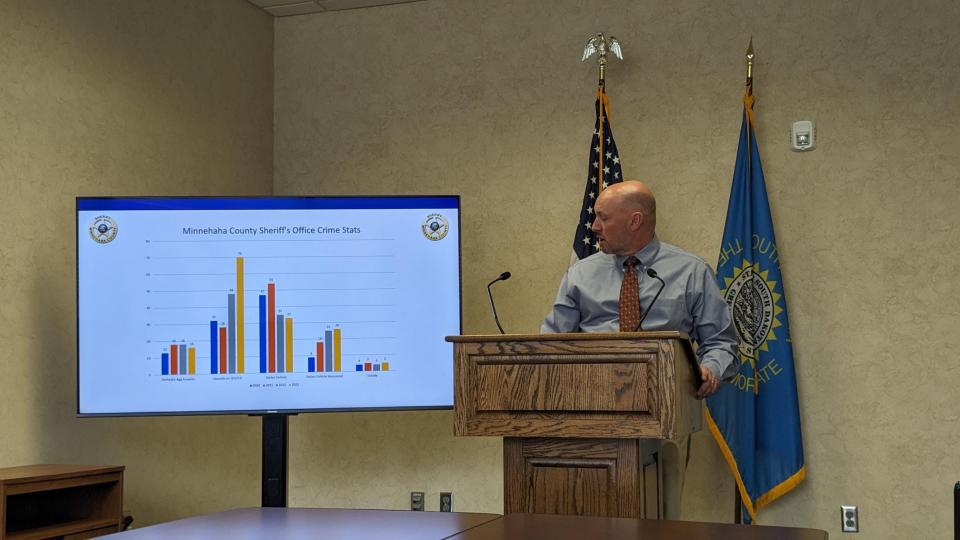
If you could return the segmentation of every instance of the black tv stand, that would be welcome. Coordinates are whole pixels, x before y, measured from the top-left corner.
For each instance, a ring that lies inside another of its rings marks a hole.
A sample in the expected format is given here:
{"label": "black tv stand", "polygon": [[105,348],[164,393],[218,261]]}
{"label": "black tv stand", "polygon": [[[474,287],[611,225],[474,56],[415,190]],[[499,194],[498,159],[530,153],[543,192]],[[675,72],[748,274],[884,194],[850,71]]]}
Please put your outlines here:
{"label": "black tv stand", "polygon": [[262,507],[287,507],[288,479],[288,419],[291,414],[262,414]]}

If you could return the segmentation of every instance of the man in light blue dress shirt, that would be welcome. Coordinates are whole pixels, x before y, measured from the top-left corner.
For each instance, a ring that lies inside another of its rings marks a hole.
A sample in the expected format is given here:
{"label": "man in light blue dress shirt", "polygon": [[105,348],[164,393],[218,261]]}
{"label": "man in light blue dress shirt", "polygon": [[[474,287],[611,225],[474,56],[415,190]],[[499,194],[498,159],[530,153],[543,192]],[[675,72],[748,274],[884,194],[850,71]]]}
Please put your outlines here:
{"label": "man in light blue dress shirt", "polygon": [[[738,338],[728,307],[718,288],[714,272],[702,259],[679,248],[662,242],[656,236],[656,203],[652,191],[641,181],[626,181],[608,186],[596,199],[592,229],[596,233],[601,251],[574,263],[564,275],[552,311],[541,324],[542,333],[571,332],[620,332],[619,301],[625,261],[630,257],[638,258],[639,297],[643,320],[641,330],[671,330],[685,332],[696,343],[703,383],[696,395],[704,399],[717,390],[721,381],[732,379],[739,367]],[[664,514],[669,519],[679,519],[680,497],[688,454],[688,438],[661,446],[661,464],[664,476]],[[657,300],[653,302],[661,283],[646,274],[652,268],[663,280],[665,285]]]}

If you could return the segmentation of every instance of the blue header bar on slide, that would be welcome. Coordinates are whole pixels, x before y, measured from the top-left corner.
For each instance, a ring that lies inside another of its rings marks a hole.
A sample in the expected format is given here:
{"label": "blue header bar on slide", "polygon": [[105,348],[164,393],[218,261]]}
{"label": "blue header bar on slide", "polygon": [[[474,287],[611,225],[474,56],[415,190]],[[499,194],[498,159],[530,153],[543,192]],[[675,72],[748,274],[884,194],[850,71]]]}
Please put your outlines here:
{"label": "blue header bar on slide", "polygon": [[459,196],[393,196],[387,197],[367,196],[365,197],[125,197],[80,197],[76,199],[77,211],[126,210],[250,210],[273,209],[373,209],[459,208]]}

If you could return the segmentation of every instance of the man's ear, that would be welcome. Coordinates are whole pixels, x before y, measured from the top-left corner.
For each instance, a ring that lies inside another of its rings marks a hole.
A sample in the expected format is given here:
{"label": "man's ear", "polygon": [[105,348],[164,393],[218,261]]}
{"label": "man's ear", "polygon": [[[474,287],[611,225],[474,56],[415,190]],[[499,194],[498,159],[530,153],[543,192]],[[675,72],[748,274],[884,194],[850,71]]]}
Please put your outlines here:
{"label": "man's ear", "polygon": [[645,217],[642,211],[636,211],[631,214],[631,218],[630,225],[633,230],[638,230],[643,224],[645,220]]}

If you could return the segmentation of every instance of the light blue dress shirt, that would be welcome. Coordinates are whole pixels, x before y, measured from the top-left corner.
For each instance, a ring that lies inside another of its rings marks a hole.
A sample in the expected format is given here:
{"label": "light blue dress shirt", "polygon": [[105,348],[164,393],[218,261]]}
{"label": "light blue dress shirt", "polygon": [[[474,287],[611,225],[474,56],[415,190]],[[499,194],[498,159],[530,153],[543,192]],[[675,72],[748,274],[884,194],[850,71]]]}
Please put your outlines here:
{"label": "light blue dress shirt", "polygon": [[[638,274],[641,311],[647,315],[642,324],[642,331],[669,330],[684,332],[698,345],[697,353],[700,363],[721,380],[730,380],[739,369],[738,337],[727,305],[718,288],[714,272],[701,258],[655,238],[634,255],[639,261]],[[569,268],[563,278],[552,311],[541,324],[541,333],[572,332],[619,332],[618,304],[626,257],[613,255],[600,252],[578,261]],[[665,281],[665,287],[651,309],[651,303],[661,283],[645,273],[651,267]]]}

